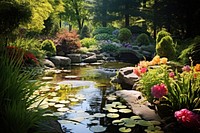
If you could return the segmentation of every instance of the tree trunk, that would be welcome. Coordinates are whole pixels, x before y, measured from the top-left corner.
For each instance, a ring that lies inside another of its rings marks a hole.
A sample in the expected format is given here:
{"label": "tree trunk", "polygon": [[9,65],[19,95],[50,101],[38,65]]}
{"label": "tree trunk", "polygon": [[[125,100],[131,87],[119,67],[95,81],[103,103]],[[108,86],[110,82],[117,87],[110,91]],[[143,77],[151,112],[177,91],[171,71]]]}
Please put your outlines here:
{"label": "tree trunk", "polygon": [[[127,11],[125,14],[125,27],[129,27],[129,22],[130,24],[129,19],[129,13]],[[129,5],[127,3],[125,6],[125,10],[128,11],[129,9]]]}

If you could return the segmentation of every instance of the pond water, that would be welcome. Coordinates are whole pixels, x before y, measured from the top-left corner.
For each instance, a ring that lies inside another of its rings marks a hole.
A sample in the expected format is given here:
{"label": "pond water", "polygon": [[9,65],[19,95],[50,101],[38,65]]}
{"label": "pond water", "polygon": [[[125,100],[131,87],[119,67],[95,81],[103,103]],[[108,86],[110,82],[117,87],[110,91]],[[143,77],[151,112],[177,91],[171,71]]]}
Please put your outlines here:
{"label": "pond water", "polygon": [[44,105],[48,105],[48,108],[53,111],[53,115],[58,116],[58,120],[64,132],[69,133],[91,133],[96,132],[115,133],[119,131],[114,130],[110,123],[110,119],[106,118],[106,114],[104,109],[106,102],[106,97],[117,89],[114,86],[110,84],[110,78],[116,75],[117,70],[122,67],[133,66],[132,64],[117,62],[110,63],[87,65],[82,64],[78,66],[72,66],[69,68],[61,70],[47,70],[45,76],[41,79],[48,84],[43,88],[43,92],[47,92],[49,97],[45,100]]}

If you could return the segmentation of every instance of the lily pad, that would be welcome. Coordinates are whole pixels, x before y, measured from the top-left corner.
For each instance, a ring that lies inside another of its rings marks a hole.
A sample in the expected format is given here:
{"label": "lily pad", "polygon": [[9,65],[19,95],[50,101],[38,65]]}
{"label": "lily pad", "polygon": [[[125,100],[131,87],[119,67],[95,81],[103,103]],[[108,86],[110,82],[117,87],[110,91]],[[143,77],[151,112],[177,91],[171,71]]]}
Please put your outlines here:
{"label": "lily pad", "polygon": [[124,127],[120,127],[122,128],[119,128],[119,131],[124,133],[128,133],[132,131],[131,128]]}
{"label": "lily pad", "polygon": [[116,108],[124,109],[128,107],[125,105],[118,105]]}
{"label": "lily pad", "polygon": [[54,107],[59,108],[64,107],[66,105],[64,104],[55,104]]}
{"label": "lily pad", "polygon": [[112,102],[112,105],[116,106],[121,105],[123,104],[120,102]]}
{"label": "lily pad", "polygon": [[107,128],[100,125],[96,125],[98,126],[91,126],[90,130],[93,132],[97,133],[102,132],[104,132],[106,129]]}
{"label": "lily pad", "polygon": [[141,117],[136,115],[137,116],[131,116],[130,118],[135,120],[136,119],[143,119]]}
{"label": "lily pad", "polygon": [[60,107],[62,108],[58,108],[57,111],[61,112],[65,112],[69,110],[69,108],[68,108]]}
{"label": "lily pad", "polygon": [[136,124],[127,123],[129,124],[124,124],[124,126],[129,127],[135,127]]}
{"label": "lily pad", "polygon": [[107,117],[112,118],[118,118],[119,116],[119,114],[113,113],[109,113],[108,112]]}
{"label": "lily pad", "polygon": [[60,101],[59,102],[59,103],[64,104],[69,104],[71,102],[67,100],[62,100]]}
{"label": "lily pad", "polygon": [[101,113],[97,113],[93,115],[95,116],[93,117],[101,118],[106,116],[106,115]]}
{"label": "lily pad", "polygon": [[48,105],[50,106],[54,106],[56,104],[52,102],[49,102]]}
{"label": "lily pad", "polygon": [[92,120],[91,123],[96,124],[100,123],[99,122],[99,120]]}
{"label": "lily pad", "polygon": [[123,125],[124,125],[124,122],[121,120],[113,120],[112,123],[114,125],[120,125],[118,126]]}
{"label": "lily pad", "polygon": [[138,120],[137,123],[138,124],[142,126],[152,126],[153,124],[151,122],[143,120]]}
{"label": "lily pad", "polygon": [[107,111],[113,113],[119,112],[118,111],[118,109],[112,109],[112,108]]}
{"label": "lily pad", "polygon": [[45,81],[53,80],[53,77],[42,77],[42,80]]}
{"label": "lily pad", "polygon": [[160,125],[162,123],[160,121],[152,120],[150,121],[148,122],[150,122],[154,125]]}
{"label": "lily pad", "polygon": [[119,112],[124,113],[131,113],[133,111],[130,109],[120,109]]}

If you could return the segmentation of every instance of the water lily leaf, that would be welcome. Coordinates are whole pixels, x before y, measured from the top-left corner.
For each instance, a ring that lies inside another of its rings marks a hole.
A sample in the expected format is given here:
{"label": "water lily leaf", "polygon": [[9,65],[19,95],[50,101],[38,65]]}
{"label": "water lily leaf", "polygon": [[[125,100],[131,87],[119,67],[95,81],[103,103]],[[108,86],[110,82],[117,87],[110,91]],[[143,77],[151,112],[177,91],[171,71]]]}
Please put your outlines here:
{"label": "water lily leaf", "polygon": [[57,111],[61,112],[65,112],[69,110],[69,108],[68,108],[60,107],[62,108],[58,108]]}
{"label": "water lily leaf", "polygon": [[118,118],[119,116],[119,114],[113,113],[109,113],[108,112],[107,117],[112,118]]}
{"label": "water lily leaf", "polygon": [[55,104],[54,107],[59,108],[64,107],[66,105],[64,104]]}
{"label": "water lily leaf", "polygon": [[161,122],[154,120],[150,120],[152,121],[148,121],[150,122],[154,125],[160,125],[161,123]]}
{"label": "water lily leaf", "polygon": [[71,102],[67,100],[62,100],[60,101],[59,102],[59,103],[64,104],[69,104]]}
{"label": "water lily leaf", "polygon": [[102,132],[104,132],[106,129],[107,128],[100,125],[96,125],[98,126],[91,126],[90,130],[93,132],[97,133]]}
{"label": "water lily leaf", "polygon": [[124,126],[129,127],[135,127],[136,124],[127,123],[129,124],[124,124]]}
{"label": "water lily leaf", "polygon": [[121,120],[113,120],[112,123],[114,125],[120,125],[118,126],[123,125],[124,125],[124,122]]}
{"label": "water lily leaf", "polygon": [[131,132],[132,131],[131,128],[122,127],[118,129],[120,130],[118,131],[125,133]]}
{"label": "water lily leaf", "polygon": [[141,117],[136,115],[137,116],[131,116],[130,118],[135,120],[136,119],[143,119]]}
{"label": "water lily leaf", "polygon": [[56,116],[62,116],[66,114],[63,112],[54,112],[53,115]]}
{"label": "water lily leaf", "polygon": [[130,109],[120,109],[119,112],[124,113],[131,113],[133,111]]}
{"label": "water lily leaf", "polygon": [[119,112],[118,111],[118,109],[112,109],[112,108],[107,111],[113,113]]}
{"label": "water lily leaf", "polygon": [[92,120],[91,123],[96,124],[100,123],[99,122],[99,120]]}
{"label": "water lily leaf", "polygon": [[159,126],[148,126],[147,130],[150,131],[162,130],[161,129],[161,127]]}
{"label": "water lily leaf", "polygon": [[107,116],[105,114],[101,113],[97,113],[93,115],[95,116],[93,117],[101,118]]}
{"label": "water lily leaf", "polygon": [[143,120],[138,120],[137,123],[138,124],[142,126],[152,126],[153,124],[151,122]]}
{"label": "water lily leaf", "polygon": [[125,105],[118,105],[116,108],[124,109],[128,107]]}
{"label": "water lily leaf", "polygon": [[117,105],[111,104],[106,104],[105,107],[108,108],[115,107]]}
{"label": "water lily leaf", "polygon": [[70,98],[68,99],[72,102],[78,102],[79,100],[75,98]]}
{"label": "water lily leaf", "polygon": [[112,102],[112,105],[114,105],[114,107],[119,105],[123,105],[122,104],[121,102]]}
{"label": "water lily leaf", "polygon": [[54,103],[50,103],[52,102],[48,103],[48,106],[54,106],[56,104]]}

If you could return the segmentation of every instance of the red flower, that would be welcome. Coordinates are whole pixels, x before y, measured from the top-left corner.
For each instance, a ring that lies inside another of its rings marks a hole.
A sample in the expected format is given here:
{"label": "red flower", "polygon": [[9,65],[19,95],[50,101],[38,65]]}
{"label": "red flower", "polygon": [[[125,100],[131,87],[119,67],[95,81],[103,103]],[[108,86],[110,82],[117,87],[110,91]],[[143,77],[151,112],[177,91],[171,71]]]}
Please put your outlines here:
{"label": "red flower", "polygon": [[34,62],[35,64],[39,64],[39,61],[38,63],[37,59],[34,54],[30,52],[26,52],[24,55],[25,64],[26,63],[30,63]]}
{"label": "red flower", "polygon": [[151,89],[151,91],[152,95],[156,98],[160,98],[168,93],[168,90],[166,86],[162,83],[160,84],[154,85]]}
{"label": "red flower", "polygon": [[195,127],[200,128],[200,116],[197,114],[193,113],[193,112],[186,109],[181,109],[180,111],[176,111],[174,114],[174,115],[177,120],[178,121],[185,125],[185,126],[190,127]]}

